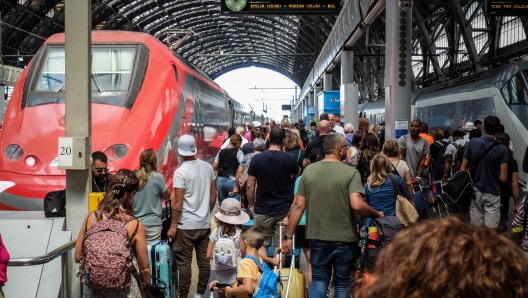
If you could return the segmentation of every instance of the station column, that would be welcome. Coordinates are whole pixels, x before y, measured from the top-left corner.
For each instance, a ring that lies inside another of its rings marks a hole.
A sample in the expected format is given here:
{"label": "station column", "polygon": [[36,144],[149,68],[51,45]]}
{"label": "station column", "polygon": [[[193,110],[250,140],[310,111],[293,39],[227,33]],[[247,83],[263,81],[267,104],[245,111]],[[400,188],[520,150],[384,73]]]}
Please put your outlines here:
{"label": "station column", "polygon": [[[72,239],[76,238],[81,227],[83,221],[88,212],[88,198],[91,188],[91,170],[89,160],[91,153],[91,35],[92,0],[66,0],[65,5],[66,59],[65,57],[66,77],[66,138],[73,138],[84,139],[85,146],[72,152],[73,157],[84,161],[83,169],[66,169],[66,229],[72,232]],[[74,251],[72,250],[68,253],[67,290],[70,298],[76,298],[81,297],[80,279],[74,275],[78,267],[74,259]]]}
{"label": "station column", "polygon": [[324,91],[328,91],[332,90],[332,74],[328,72],[324,74],[323,83],[323,89]]}
{"label": "station column", "polygon": [[320,83],[316,83],[314,87],[314,119],[318,119],[319,120],[320,113],[319,112],[319,104],[318,95],[321,91],[321,85]]}
{"label": "station column", "polygon": [[412,0],[386,1],[386,25],[385,84],[385,136],[386,140],[398,138],[403,135],[408,133],[409,126],[411,121],[411,99],[412,43]]}
{"label": "station column", "polygon": [[341,58],[341,81],[340,92],[341,114],[341,123],[350,123],[354,126],[354,130],[358,128],[358,88],[357,84],[354,84],[354,78],[353,80],[354,70],[353,63],[354,59],[354,55],[353,51],[345,49],[342,53]]}

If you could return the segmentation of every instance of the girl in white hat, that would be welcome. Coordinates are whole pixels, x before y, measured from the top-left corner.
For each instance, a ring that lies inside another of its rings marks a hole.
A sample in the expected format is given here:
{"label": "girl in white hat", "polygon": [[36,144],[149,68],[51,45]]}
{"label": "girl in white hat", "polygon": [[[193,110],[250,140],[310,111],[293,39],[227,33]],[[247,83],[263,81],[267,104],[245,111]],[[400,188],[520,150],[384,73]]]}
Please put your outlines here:
{"label": "girl in white hat", "polygon": [[[249,215],[242,210],[240,201],[232,198],[228,198],[223,201],[219,210],[215,215],[215,220],[218,226],[211,232],[210,239],[207,251],[207,258],[212,259],[213,263],[210,280],[217,280],[222,284],[233,284],[236,278],[236,270],[238,262],[241,260],[242,256],[240,249],[240,233],[242,230],[241,226],[249,221]],[[220,297],[225,297],[224,292],[219,292]]]}

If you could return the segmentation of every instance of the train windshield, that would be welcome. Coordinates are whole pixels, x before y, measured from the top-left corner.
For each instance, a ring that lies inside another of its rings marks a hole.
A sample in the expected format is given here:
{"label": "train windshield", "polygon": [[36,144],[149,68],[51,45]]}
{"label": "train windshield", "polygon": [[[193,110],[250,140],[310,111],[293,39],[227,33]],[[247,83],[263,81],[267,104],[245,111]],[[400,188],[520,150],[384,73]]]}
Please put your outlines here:
{"label": "train windshield", "polygon": [[[128,90],[130,84],[136,50],[135,48],[108,48],[104,47],[98,48],[94,47],[92,50],[92,91],[124,91]],[[65,83],[65,48],[52,47],[49,50],[43,64],[42,70],[35,87],[35,91],[63,91],[67,87]]]}
{"label": "train windshield", "polygon": [[501,89],[501,94],[505,102],[511,110],[517,117],[526,128],[528,128],[528,70],[524,70],[519,72],[503,85]]}
{"label": "train windshield", "polygon": [[[142,83],[148,59],[148,49],[143,45],[93,45],[92,50],[91,85],[92,93],[92,102],[117,106],[124,106],[131,108],[139,90],[135,85]],[[52,45],[46,48],[43,53],[36,58],[34,63],[36,67],[30,70],[25,86],[27,96],[23,103],[23,107],[65,102],[65,91],[68,87],[65,77],[65,47]]]}

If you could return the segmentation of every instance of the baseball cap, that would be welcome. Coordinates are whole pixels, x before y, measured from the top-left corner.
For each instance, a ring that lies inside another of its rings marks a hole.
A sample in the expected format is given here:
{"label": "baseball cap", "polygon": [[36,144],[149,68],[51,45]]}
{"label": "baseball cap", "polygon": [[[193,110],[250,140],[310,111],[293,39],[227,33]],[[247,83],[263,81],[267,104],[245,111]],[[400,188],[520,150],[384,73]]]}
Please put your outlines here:
{"label": "baseball cap", "polygon": [[179,138],[178,143],[178,153],[182,156],[193,156],[197,153],[196,148],[196,144],[195,139],[193,136],[189,135],[184,135]]}

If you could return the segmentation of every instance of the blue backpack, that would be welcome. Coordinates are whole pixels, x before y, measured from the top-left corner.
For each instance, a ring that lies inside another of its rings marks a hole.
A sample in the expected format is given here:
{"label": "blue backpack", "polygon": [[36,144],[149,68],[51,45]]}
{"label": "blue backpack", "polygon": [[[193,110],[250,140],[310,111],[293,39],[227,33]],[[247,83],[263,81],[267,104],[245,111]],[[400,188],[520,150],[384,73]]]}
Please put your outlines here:
{"label": "blue backpack", "polygon": [[266,263],[260,263],[256,257],[250,255],[245,257],[253,260],[259,267],[263,272],[261,277],[255,288],[254,295],[249,296],[255,298],[281,298],[281,284],[280,275],[273,272]]}

